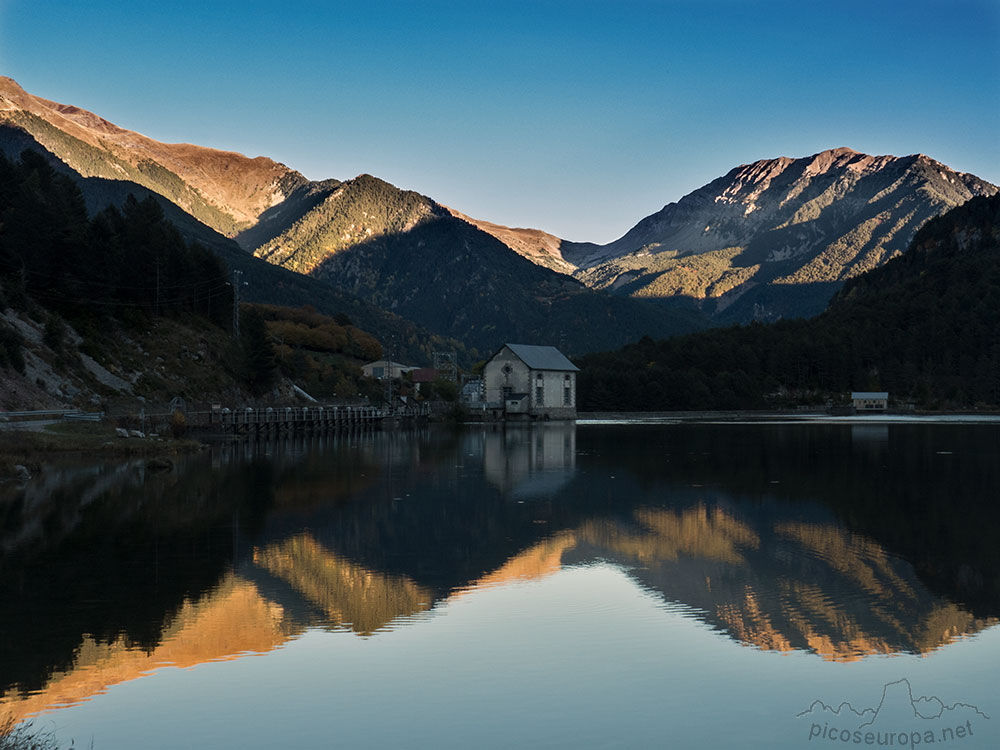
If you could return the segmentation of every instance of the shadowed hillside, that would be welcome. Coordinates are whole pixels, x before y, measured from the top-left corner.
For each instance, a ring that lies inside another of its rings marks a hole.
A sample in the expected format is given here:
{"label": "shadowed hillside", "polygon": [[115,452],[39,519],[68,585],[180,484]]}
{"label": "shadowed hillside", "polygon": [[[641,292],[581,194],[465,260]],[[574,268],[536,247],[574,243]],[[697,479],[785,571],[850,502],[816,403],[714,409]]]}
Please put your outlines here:
{"label": "shadowed hillside", "polygon": [[702,309],[720,321],[742,322],[817,315],[843,281],[882,265],[903,251],[924,222],[976,196],[993,196],[998,188],[970,174],[957,172],[922,154],[902,157],[865,155],[843,147],[796,160],[784,157],[745,164],[644,219],[621,238],[605,246],[564,244],[561,255],[580,269],[575,275],[591,287],[611,290],[624,295],[662,299],[682,297],[698,300]]}
{"label": "shadowed hillside", "polygon": [[[245,300],[295,306],[309,304],[326,314],[344,313],[385,340],[391,340],[396,354],[424,364],[432,351],[455,350],[466,365],[486,355],[511,337],[565,346],[570,351],[583,352],[633,341],[644,335],[663,336],[699,329],[704,323],[691,305],[665,308],[593,292],[567,277],[529,263],[490,234],[425,197],[364,175],[349,181],[307,182],[303,176],[271,160],[182,144],[163,144],[112,124],[85,110],[31,96],[9,79],[0,79],[0,148],[15,156],[27,147],[47,151],[80,178],[90,211],[122,204],[129,194],[155,195],[182,232],[211,248],[250,282]],[[293,273],[272,273],[249,252]],[[398,314],[435,333],[430,334],[393,317]],[[431,218],[448,228],[422,231]]]}
{"label": "shadowed hillside", "polygon": [[399,189],[374,177],[363,175],[340,185],[288,230],[255,251],[255,256],[321,280],[488,353],[510,339],[550,342],[573,352],[582,352],[645,335],[669,335],[700,328],[700,317],[691,311],[667,310],[653,304],[596,293],[566,276],[538,266],[513,253],[498,240],[423,195]]}
{"label": "shadowed hillside", "polygon": [[757,408],[844,399],[850,390],[886,390],[894,401],[912,401],[924,407],[1000,406],[1000,196],[976,198],[923,226],[905,254],[876,269],[849,281],[822,315],[814,319],[722,329],[658,342],[648,339],[618,351],[580,359],[580,406],[585,410],[647,410]]}

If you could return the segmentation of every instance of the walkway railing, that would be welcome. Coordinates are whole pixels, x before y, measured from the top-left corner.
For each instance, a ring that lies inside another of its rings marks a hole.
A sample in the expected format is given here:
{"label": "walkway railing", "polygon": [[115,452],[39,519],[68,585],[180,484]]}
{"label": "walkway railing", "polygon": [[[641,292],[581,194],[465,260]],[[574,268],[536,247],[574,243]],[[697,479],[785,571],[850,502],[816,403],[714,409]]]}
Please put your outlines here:
{"label": "walkway railing", "polygon": [[381,426],[386,419],[412,419],[429,416],[430,408],[422,405],[389,410],[370,406],[343,406],[247,407],[234,409],[220,408],[200,413],[188,413],[187,418],[189,427],[203,426],[220,429],[224,432],[243,432],[253,430],[282,430],[305,429],[318,430],[368,426],[372,427]]}
{"label": "walkway railing", "polygon": [[36,410],[0,412],[0,421],[42,419],[62,418],[67,420],[100,421],[104,416],[104,412],[84,412],[78,409],[57,409],[53,410]]}

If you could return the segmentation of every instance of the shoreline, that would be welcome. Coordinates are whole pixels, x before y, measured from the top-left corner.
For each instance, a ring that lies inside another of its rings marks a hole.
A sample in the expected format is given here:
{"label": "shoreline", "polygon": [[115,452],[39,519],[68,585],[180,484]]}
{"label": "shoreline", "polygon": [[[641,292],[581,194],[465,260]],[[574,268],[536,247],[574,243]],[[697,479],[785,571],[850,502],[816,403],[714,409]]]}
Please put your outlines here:
{"label": "shoreline", "polygon": [[21,429],[7,428],[0,430],[0,481],[24,480],[42,471],[44,462],[58,458],[143,458],[156,463],[158,468],[166,468],[170,457],[200,452],[207,446],[196,439],[165,437],[121,438],[116,435],[115,428],[107,425],[77,424],[62,424],[47,425],[44,429]]}
{"label": "shoreline", "polygon": [[765,423],[825,423],[829,424],[872,423],[929,423],[933,422],[952,423],[1000,423],[1000,411],[926,411],[892,410],[835,416],[824,410],[730,410],[726,411],[629,412],[578,412],[576,420],[578,424],[631,424],[708,423],[744,423],[748,422]]}

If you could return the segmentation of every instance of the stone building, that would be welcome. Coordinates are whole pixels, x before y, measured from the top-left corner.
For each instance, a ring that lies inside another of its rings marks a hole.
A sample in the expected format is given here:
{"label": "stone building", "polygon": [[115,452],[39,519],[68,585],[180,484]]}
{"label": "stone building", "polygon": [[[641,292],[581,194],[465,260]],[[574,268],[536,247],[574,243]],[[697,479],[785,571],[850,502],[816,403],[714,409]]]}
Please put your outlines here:
{"label": "stone building", "polygon": [[520,415],[527,419],[576,419],[576,375],[579,369],[554,347],[507,343],[486,363],[483,374],[486,401],[501,407],[507,416],[515,418]]}

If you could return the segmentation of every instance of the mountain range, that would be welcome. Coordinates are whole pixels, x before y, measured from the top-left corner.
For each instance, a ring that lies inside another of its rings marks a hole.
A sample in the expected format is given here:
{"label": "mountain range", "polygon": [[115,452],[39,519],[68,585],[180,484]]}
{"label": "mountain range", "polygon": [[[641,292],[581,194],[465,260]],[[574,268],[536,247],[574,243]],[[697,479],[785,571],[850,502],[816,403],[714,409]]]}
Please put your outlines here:
{"label": "mountain range", "polygon": [[846,281],[824,312],[810,319],[786,320],[766,325],[730,326],[660,341],[643,339],[620,350],[581,357],[578,404],[585,410],[652,411],[790,407],[840,401],[852,390],[888,391],[893,401],[931,409],[988,408],[1000,402],[1000,202],[1000,195],[978,196],[923,224],[904,253],[879,267]]}
{"label": "mountain range", "polygon": [[[160,196],[168,216],[191,238],[207,244],[250,281],[246,299],[279,304],[310,304],[326,314],[345,312],[384,341],[394,355],[428,359],[431,347],[458,349],[468,363],[509,339],[555,342],[570,351],[608,349],[646,334],[664,336],[704,327],[697,314],[687,310],[667,311],[649,301],[624,299],[589,289],[581,282],[528,261],[493,237],[430,199],[365,175],[346,181],[308,182],[302,175],[277,162],[186,144],[163,144],[118,127],[89,112],[29,95],[10,78],[0,78],[0,149],[14,156],[25,148],[42,149],[79,177],[90,211],[123,202],[129,193]],[[452,340],[424,344],[437,333]],[[401,326],[399,319],[417,324],[423,331]]]}
{"label": "mountain range", "polygon": [[997,187],[973,175],[957,172],[923,154],[901,157],[868,155],[841,147],[796,159],[781,157],[744,164],[642,220],[620,238],[606,245],[568,242],[538,230],[513,229],[464,217],[534,262],[574,276],[590,287],[626,296],[659,299],[689,298],[718,323],[817,315],[844,281],[879,266],[903,252],[921,224],[976,196],[996,195]]}
{"label": "mountain range", "polygon": [[[347,312],[413,357],[411,342],[434,333],[461,342],[473,357],[484,355],[504,341],[516,339],[556,344],[573,354],[613,348],[648,335],[659,338],[723,323],[817,315],[845,280],[877,266],[903,251],[921,223],[974,196],[996,194],[996,186],[922,156],[867,156],[841,147],[802,159],[776,158],[741,166],[642,220],[617,240],[606,245],[569,242],[537,229],[512,228],[469,217],[416,192],[402,190],[371,175],[311,182],[300,173],[273,160],[186,144],[166,144],[124,129],[88,111],[33,96],[8,78],[0,78],[0,149],[13,154],[28,146],[45,150],[79,177],[91,211],[123,200],[129,192],[158,195],[179,227],[255,278],[247,294],[255,301],[314,305],[325,313]],[[261,262],[293,272],[278,276]]]}
{"label": "mountain range", "polygon": [[[223,195],[238,196],[237,205],[253,205],[253,194],[264,184],[273,201],[285,202],[279,184],[308,185],[304,177],[269,159],[249,159],[239,154],[194,146],[164,144],[118,128],[92,114],[29,95],[9,78],[0,77],[0,151],[15,160],[25,149],[44,153],[54,166],[77,180],[91,215],[111,204],[121,207],[129,196],[156,198],[167,217],[187,239],[201,242],[220,257],[230,269],[243,272],[243,300],[290,306],[311,305],[324,314],[344,314],[383,341],[395,341],[397,355],[417,361],[430,359],[432,351],[454,349],[465,359],[470,359],[461,342],[437,335],[385,310],[315,279],[270,265],[245,252],[228,234],[236,233],[238,209],[227,205]],[[202,187],[193,187],[174,172],[153,159],[154,155],[180,172],[200,174],[191,180]],[[210,187],[227,181],[222,175],[229,176],[226,191]]]}
{"label": "mountain range", "polygon": [[976,196],[996,194],[997,187],[970,174],[957,172],[922,154],[903,157],[865,155],[844,147],[797,159],[782,157],[743,165],[646,218],[619,239],[607,245],[568,245],[561,255],[578,269],[573,274],[590,286],[633,296],[663,298],[685,296],[697,300],[704,311],[726,323],[817,315],[843,281],[880,266],[903,252],[922,223]]}

